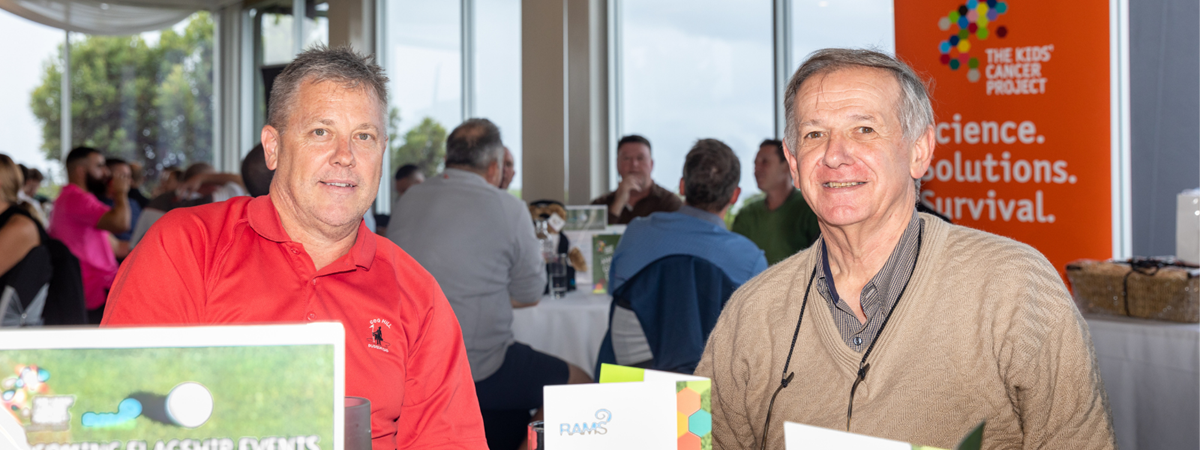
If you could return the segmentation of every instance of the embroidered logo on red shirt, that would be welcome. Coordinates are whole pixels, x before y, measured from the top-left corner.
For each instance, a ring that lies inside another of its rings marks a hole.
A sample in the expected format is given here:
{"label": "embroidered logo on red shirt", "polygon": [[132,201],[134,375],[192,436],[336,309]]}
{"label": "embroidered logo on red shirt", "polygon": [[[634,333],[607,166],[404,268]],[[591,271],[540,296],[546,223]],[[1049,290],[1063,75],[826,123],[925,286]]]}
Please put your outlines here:
{"label": "embroidered logo on red shirt", "polygon": [[385,340],[384,328],[391,330],[391,322],[381,318],[377,318],[370,321],[369,324],[370,332],[368,340],[368,347],[390,353],[389,349],[390,343]]}

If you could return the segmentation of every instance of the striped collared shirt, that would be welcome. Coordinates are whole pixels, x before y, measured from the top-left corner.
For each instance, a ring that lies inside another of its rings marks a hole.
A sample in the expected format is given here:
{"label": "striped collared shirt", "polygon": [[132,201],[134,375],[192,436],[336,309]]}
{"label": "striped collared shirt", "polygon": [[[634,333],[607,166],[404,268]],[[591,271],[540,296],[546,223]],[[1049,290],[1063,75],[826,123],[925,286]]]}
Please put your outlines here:
{"label": "striped collared shirt", "polygon": [[851,308],[840,297],[834,284],[828,259],[827,249],[823,239],[820,257],[823,270],[818,273],[817,288],[828,306],[841,337],[851,349],[861,353],[871,345],[889,312],[897,301],[914,270],[919,248],[919,239],[924,220],[914,211],[907,228],[883,267],[862,289],[860,296],[860,303],[867,319],[866,323],[860,323]]}

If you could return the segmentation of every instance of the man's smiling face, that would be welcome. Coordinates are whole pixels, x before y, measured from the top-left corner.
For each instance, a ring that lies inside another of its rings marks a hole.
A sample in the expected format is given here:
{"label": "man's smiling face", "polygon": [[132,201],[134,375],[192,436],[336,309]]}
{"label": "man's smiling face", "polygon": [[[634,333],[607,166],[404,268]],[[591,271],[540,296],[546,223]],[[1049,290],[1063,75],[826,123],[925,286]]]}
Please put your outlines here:
{"label": "man's smiling face", "polygon": [[381,175],[381,163],[386,147],[386,130],[383,120],[383,109],[373,92],[364,88],[348,88],[336,81],[306,82],[301,83],[288,115],[286,128],[278,132],[278,140],[263,139],[268,168],[276,170],[271,189],[273,196],[278,192],[279,200],[291,203],[298,216],[293,219],[304,226],[322,229],[343,227],[360,220],[375,198]]}
{"label": "man's smiling face", "polygon": [[898,113],[902,92],[896,77],[882,69],[854,67],[816,75],[804,82],[795,98],[798,138],[794,157],[788,155],[796,184],[815,213],[827,225],[842,226],[884,219],[894,213],[908,213],[914,206],[913,178],[923,175],[928,163],[905,138]]}

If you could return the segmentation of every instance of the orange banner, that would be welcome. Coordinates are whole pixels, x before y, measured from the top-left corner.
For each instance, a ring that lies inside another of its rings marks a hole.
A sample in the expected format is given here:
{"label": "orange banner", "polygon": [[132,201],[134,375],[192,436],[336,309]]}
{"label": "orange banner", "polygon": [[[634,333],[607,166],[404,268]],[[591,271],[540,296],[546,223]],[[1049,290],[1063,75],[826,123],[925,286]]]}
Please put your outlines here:
{"label": "orange banner", "polygon": [[931,79],[938,142],[930,170],[923,179],[921,199],[959,224],[1017,239],[1039,249],[1061,273],[1068,262],[1081,258],[1108,258],[1112,256],[1111,130],[1109,11],[1107,2],[1066,2],[1039,0],[972,1],[922,0],[895,1],[896,54],[924,76]]}

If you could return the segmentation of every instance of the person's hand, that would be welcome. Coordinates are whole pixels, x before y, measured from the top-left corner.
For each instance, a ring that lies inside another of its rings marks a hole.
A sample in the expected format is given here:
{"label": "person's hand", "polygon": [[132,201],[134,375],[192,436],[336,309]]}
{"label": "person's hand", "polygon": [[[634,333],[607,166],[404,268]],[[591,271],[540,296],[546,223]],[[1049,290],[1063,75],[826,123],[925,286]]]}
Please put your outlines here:
{"label": "person's hand", "polygon": [[618,192],[625,194],[633,193],[642,191],[642,187],[645,185],[646,178],[644,175],[636,174],[630,174],[622,178],[618,185]]}
{"label": "person's hand", "polygon": [[177,185],[175,192],[177,199],[189,199],[193,194],[198,192],[205,181],[207,177],[202,175],[193,177],[189,180],[181,182]]}
{"label": "person's hand", "polygon": [[109,196],[113,199],[126,196],[130,189],[130,175],[123,173],[117,172],[112,174],[111,180],[109,184]]}

